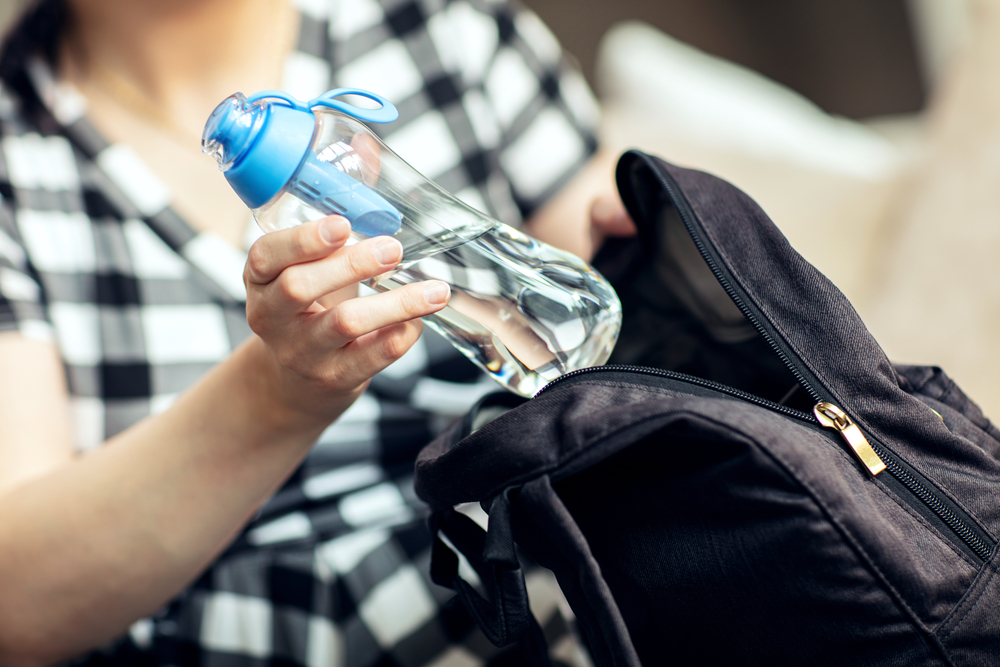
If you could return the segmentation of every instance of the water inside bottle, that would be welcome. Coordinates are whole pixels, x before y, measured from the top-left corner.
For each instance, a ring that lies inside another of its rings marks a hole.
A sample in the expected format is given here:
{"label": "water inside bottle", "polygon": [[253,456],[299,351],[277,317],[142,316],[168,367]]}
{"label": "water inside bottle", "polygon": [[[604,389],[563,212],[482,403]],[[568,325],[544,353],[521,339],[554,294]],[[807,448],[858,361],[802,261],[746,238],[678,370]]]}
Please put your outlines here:
{"label": "water inside bottle", "polygon": [[614,344],[620,323],[620,307],[616,296],[601,278],[576,257],[562,252],[554,262],[551,248],[546,248],[545,261],[533,255],[537,245],[531,238],[500,224],[457,247],[444,247],[437,254],[424,249],[419,260],[405,262],[393,270],[366,283],[375,290],[388,291],[409,283],[431,279],[445,280],[453,287],[448,307],[423,321],[447,338],[461,352],[511,391],[529,397],[550,381],[573,369],[605,363]]}
{"label": "water inside bottle", "polygon": [[[385,233],[398,238],[404,249],[403,261],[396,269],[365,283],[373,289],[385,292],[416,281],[439,279],[451,285],[452,297],[447,308],[423,320],[510,391],[530,397],[551,380],[575,369],[603,364],[610,355],[621,321],[621,306],[611,286],[580,258],[536,241],[472,208],[414,170],[358,122],[335,112],[319,111],[310,149],[316,158],[308,157],[278,195],[253,211],[264,231],[284,229],[331,214],[344,214],[352,223],[354,241]],[[365,215],[382,212],[399,222],[384,230],[365,224]],[[324,170],[336,170],[354,181],[344,179],[335,173],[323,174]]]}

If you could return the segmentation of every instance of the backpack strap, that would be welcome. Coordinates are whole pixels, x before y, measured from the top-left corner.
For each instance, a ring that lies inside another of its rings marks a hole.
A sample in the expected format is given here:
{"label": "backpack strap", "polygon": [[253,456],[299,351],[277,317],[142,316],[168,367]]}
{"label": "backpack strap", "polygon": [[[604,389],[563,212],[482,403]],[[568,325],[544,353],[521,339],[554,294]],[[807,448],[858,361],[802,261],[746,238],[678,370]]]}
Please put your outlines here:
{"label": "backpack strap", "polygon": [[[524,484],[518,495],[515,510],[518,540],[527,552],[538,558],[539,563],[553,571],[574,612],[597,664],[618,667],[642,667],[623,616],[588,542],[574,518],[553,487],[549,475],[544,475]],[[535,524],[531,529],[525,528],[528,522]]]}
{"label": "backpack strap", "polygon": [[[495,646],[502,647],[517,641],[529,667],[552,667],[542,629],[530,611],[523,572],[515,550],[510,521],[510,494],[511,488],[492,499],[488,531],[484,531],[475,521],[453,509],[434,511],[430,519],[430,527],[434,540],[431,556],[430,572],[433,583],[455,590],[465,606],[485,635]],[[459,576],[459,558],[440,537],[442,533],[462,553],[479,576],[491,600],[487,600],[470,584]]]}

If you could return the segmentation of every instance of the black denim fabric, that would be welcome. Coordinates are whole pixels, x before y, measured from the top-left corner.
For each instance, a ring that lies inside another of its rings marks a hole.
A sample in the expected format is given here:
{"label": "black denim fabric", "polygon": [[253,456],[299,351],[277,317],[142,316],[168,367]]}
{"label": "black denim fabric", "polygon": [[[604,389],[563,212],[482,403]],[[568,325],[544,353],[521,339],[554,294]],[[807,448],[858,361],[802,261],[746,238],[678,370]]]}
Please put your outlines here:
{"label": "black denim fabric", "polygon": [[[626,369],[586,373],[554,386],[472,433],[470,417],[426,448],[417,461],[416,491],[439,512],[463,502],[481,501],[487,510],[501,495],[514,540],[558,577],[599,665],[736,664],[792,665],[1000,665],[1000,583],[996,545],[1000,522],[1000,432],[939,368],[892,366],[842,293],[796,253],[751,198],[716,177],[676,167],[632,151],[618,164],[619,191],[640,229],[639,239],[609,244],[597,259],[622,296],[625,322],[616,360],[679,371],[735,388],[729,394],[676,378],[654,380]],[[756,328],[745,338],[737,321],[720,335],[689,297],[673,293],[654,268],[663,260],[665,211],[674,207]],[[840,406],[872,441],[921,476],[927,489],[982,538],[988,549],[973,550],[886,471],[872,477],[838,435],[807,417],[819,398]],[[739,390],[801,411],[798,417],[740,397]]]}

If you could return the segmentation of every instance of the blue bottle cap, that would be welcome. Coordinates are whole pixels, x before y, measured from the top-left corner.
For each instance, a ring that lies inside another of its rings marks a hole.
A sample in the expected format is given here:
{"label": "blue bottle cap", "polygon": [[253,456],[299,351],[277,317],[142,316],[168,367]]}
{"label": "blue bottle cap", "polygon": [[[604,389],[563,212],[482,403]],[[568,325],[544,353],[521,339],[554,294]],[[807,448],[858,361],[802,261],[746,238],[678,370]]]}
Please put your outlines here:
{"label": "blue bottle cap", "polygon": [[[314,107],[323,106],[332,108],[364,121],[381,123],[394,121],[398,116],[395,107],[382,97],[366,91],[351,89],[337,89],[326,93],[306,103],[279,91],[263,91],[248,98],[239,92],[227,98],[214,110],[206,123],[202,138],[202,151],[215,157],[230,184],[246,205],[252,209],[260,207],[278,194],[297,170],[310,145],[315,125]],[[363,109],[335,98],[348,94],[363,96],[382,105],[377,109]]]}

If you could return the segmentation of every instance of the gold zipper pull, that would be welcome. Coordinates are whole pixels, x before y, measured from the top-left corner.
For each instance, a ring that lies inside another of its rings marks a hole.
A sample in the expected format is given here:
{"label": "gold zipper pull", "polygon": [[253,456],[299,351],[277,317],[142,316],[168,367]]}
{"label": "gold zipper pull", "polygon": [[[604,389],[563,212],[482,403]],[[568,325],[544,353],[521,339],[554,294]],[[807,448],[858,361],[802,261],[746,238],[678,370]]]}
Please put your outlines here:
{"label": "gold zipper pull", "polygon": [[861,462],[874,477],[885,470],[886,466],[872,447],[860,429],[847,415],[844,411],[835,405],[825,402],[820,402],[814,408],[814,415],[822,426],[837,430],[848,444]]}

